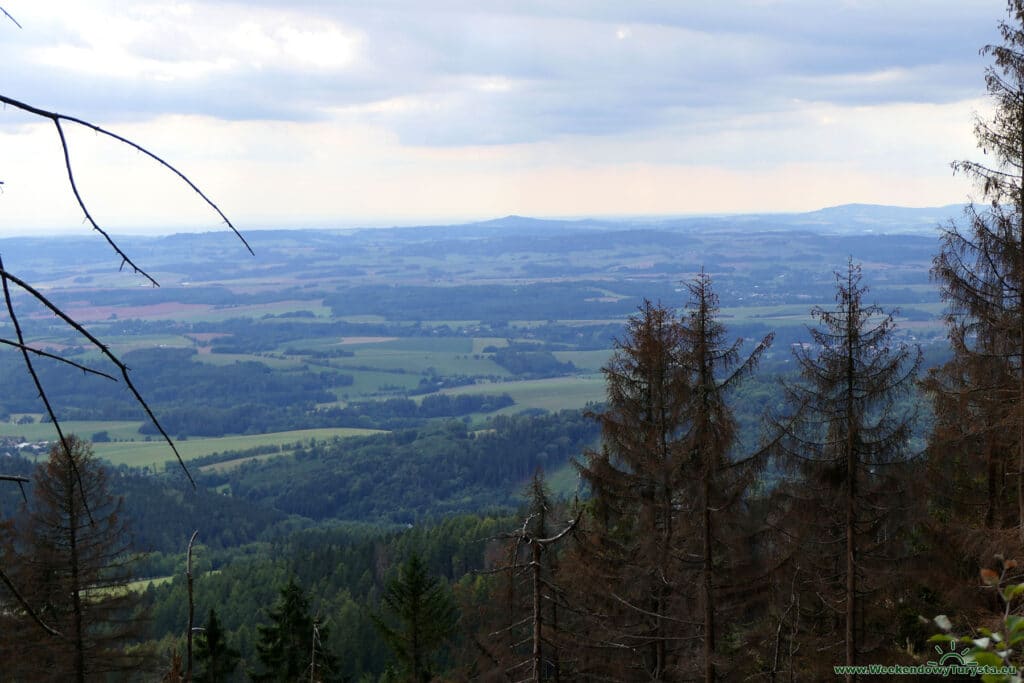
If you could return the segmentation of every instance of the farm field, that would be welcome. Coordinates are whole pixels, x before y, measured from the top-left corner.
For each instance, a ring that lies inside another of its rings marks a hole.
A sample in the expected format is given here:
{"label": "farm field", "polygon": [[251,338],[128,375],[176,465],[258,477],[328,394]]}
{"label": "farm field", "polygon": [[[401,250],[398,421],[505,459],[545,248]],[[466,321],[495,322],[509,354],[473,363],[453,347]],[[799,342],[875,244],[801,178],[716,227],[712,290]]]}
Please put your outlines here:
{"label": "farm field", "polygon": [[514,405],[499,410],[495,414],[514,414],[530,409],[536,409],[552,411],[582,408],[589,404],[604,401],[605,391],[604,379],[599,375],[586,375],[487,383],[442,390],[437,393],[474,395],[485,394],[508,394],[515,401]]}
{"label": "farm field", "polygon": [[[933,210],[891,234],[879,234],[876,221],[857,233],[855,213],[815,214],[812,227],[801,217],[771,217],[764,232],[756,219],[733,228],[726,219],[593,223],[583,229],[573,223],[509,218],[498,223],[403,230],[258,232],[252,235],[256,258],[240,257],[220,234],[126,241],[164,278],[158,290],[141,286],[129,277],[115,278],[105,252],[72,240],[44,250],[5,245],[13,260],[44,274],[55,299],[83,319],[101,340],[127,359],[134,379],[169,432],[178,437],[185,457],[309,438],[295,428],[337,426],[395,429],[421,426],[425,417],[391,414],[364,404],[405,399],[430,408],[429,419],[468,419],[479,425],[492,415],[581,408],[604,400],[603,368],[626,320],[647,299],[685,310],[687,281],[701,270],[711,275],[727,337],[755,339],[774,329],[778,336],[767,358],[784,364],[791,346],[806,340],[811,308],[833,304],[834,272],[860,253],[865,263],[865,283],[886,309],[903,308],[898,324],[907,341],[929,344],[942,341],[941,304],[928,274],[934,249]],[[172,457],[166,447],[137,433],[141,422],[122,420],[140,413],[121,386],[62,377],[44,384],[61,395],[69,430],[87,438],[107,432],[97,450],[113,462],[152,467]],[[47,314],[26,316],[29,337],[82,363],[101,365],[98,353]],[[20,390],[0,399],[0,415],[40,414],[34,390],[23,383]],[[515,403],[488,414],[464,400],[457,409],[434,398],[504,395]],[[18,425],[0,422],[0,434],[36,441],[53,438],[48,424]],[[18,358],[0,355],[0,378],[24,374]],[[272,432],[255,438],[238,433]]]}
{"label": "farm field", "polygon": [[[217,453],[245,450],[268,445],[282,446],[312,439],[322,440],[380,433],[380,430],[352,428],[325,428],[287,431],[264,434],[176,440],[175,445],[185,461]],[[154,440],[147,442],[119,442],[94,444],[96,455],[116,465],[124,464],[133,467],[158,467],[175,458],[167,443]]]}
{"label": "farm field", "polygon": [[[106,432],[111,439],[144,439],[138,430],[142,423],[138,421],[71,421],[61,421],[61,426],[66,434],[74,434],[87,439],[100,432]],[[11,422],[0,422],[0,437],[16,437],[23,438],[27,441],[50,441],[58,437],[52,424],[46,422],[41,422],[42,414],[32,414],[33,424],[18,424]]]}
{"label": "farm field", "polygon": [[[117,441],[93,443],[95,454],[114,465],[126,465],[132,467],[158,469],[166,462],[174,460],[174,455],[167,443],[157,437],[151,437],[148,441],[137,432],[141,422],[116,421],[68,421],[61,424],[66,434],[75,434],[87,438],[99,432],[106,432],[111,439],[124,439]],[[187,461],[220,452],[239,451],[270,445],[282,446],[313,439],[322,440],[381,433],[381,430],[354,428],[321,428],[259,434],[204,438],[175,439],[175,444],[183,459]],[[50,423],[39,423],[22,425],[1,423],[0,436],[18,436],[30,441],[53,441],[58,437]]]}

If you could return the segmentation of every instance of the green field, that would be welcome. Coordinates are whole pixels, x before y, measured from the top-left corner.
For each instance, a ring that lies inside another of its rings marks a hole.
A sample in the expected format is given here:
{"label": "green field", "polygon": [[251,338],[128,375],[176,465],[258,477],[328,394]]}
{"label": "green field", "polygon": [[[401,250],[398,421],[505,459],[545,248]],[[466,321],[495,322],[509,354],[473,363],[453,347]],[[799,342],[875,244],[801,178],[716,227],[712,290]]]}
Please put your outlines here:
{"label": "green field", "polygon": [[385,344],[373,345],[360,345],[348,347],[355,351],[355,357],[344,359],[344,365],[351,367],[363,366],[385,370],[400,370],[421,374],[432,371],[444,375],[491,375],[506,376],[509,372],[487,357],[474,358],[471,352],[472,348],[470,339],[453,339],[444,341],[466,342],[466,351],[451,351],[387,348]]}
{"label": "green field", "polygon": [[353,376],[353,385],[337,387],[333,391],[341,402],[347,396],[351,399],[367,398],[384,394],[390,395],[397,391],[412,390],[419,386],[420,374],[364,370],[343,369],[345,373]]}
{"label": "green field", "polygon": [[[97,432],[106,431],[111,439],[139,439],[144,438],[137,432],[142,423],[138,421],[61,421],[61,427],[65,434],[74,434],[87,439]],[[37,421],[32,424],[16,424],[9,422],[0,423],[0,436],[20,437],[30,441],[47,441],[55,439],[57,435],[52,424],[39,422],[41,415],[37,414],[33,416]]]}
{"label": "green field", "polygon": [[[292,431],[211,438],[192,438],[175,441],[178,451],[185,461],[227,451],[245,451],[261,445],[283,445],[311,439],[323,439],[381,433],[373,429],[336,428],[332,429],[299,429]],[[174,454],[165,441],[155,439],[148,441],[114,441],[107,443],[93,443],[93,450],[97,456],[116,465],[127,465],[131,467],[160,467],[166,462],[174,459]],[[87,438],[97,431],[106,431],[114,438],[141,438],[137,431],[139,422],[69,422],[61,425],[70,433],[79,434]],[[50,424],[22,425],[4,424],[3,428],[14,434],[23,435],[32,440],[52,440],[57,437]],[[33,436],[29,436],[25,427],[32,428]]]}
{"label": "green field", "polygon": [[580,408],[592,402],[599,402],[605,400],[605,380],[599,375],[587,375],[515,381],[485,383],[442,390],[438,393],[455,394],[509,394],[516,403],[494,414],[515,414],[527,409],[534,408],[553,411]]}
{"label": "green field", "polygon": [[297,358],[287,358],[269,357],[264,355],[248,354],[239,354],[201,353],[194,356],[195,360],[212,365],[230,365],[236,362],[256,362],[261,363],[271,368],[285,370],[301,368],[304,364],[302,360]]}
{"label": "green field", "polygon": [[[233,459],[202,466],[198,469],[203,472],[213,472],[224,473],[232,470],[247,462],[260,461],[283,456],[292,455],[294,452],[285,450],[280,452],[264,454],[253,456],[245,456]],[[218,492],[230,491],[230,484],[224,484],[217,488]]]}
{"label": "green field", "polygon": [[175,576],[161,576],[132,581],[125,585],[125,588],[130,591],[139,592],[145,592],[151,584],[154,587],[169,583],[174,580]]}
{"label": "green field", "polygon": [[608,363],[612,353],[611,349],[603,349],[601,350],[579,351],[558,351],[553,353],[557,360],[561,362],[572,362],[580,372],[599,372],[604,365]]}

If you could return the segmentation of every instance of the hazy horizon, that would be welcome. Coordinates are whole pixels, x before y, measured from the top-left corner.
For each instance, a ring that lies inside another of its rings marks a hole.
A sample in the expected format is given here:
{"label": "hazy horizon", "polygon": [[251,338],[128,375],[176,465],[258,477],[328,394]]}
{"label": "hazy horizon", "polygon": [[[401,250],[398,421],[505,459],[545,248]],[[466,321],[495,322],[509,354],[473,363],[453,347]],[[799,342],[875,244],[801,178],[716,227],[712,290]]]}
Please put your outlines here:
{"label": "hazy horizon", "polygon": [[[3,5],[24,28],[0,21],[0,53],[6,66],[3,95],[46,109],[81,117],[135,140],[179,167],[239,225],[366,225],[456,222],[498,216],[665,215],[808,211],[847,202],[916,206],[948,205],[968,199],[972,184],[948,171],[950,161],[980,156],[973,139],[973,116],[989,110],[979,48],[996,40],[1005,5],[989,0],[941,0],[923,9],[911,2],[771,3],[755,0],[715,4],[618,3],[590,0],[565,6],[526,2],[491,10],[453,0],[432,3],[295,1],[173,3],[157,0],[74,2],[9,0]],[[216,230],[220,219],[173,176],[138,153],[70,124],[65,130],[82,196],[99,223],[113,231]],[[0,114],[0,181],[0,233],[73,228],[80,222],[53,124],[7,107]]]}
{"label": "hazy horizon", "polygon": [[[899,206],[851,202],[804,211],[762,211],[740,212],[613,215],[539,215],[509,214],[497,216],[410,219],[402,221],[390,221],[384,218],[367,222],[323,221],[311,221],[306,223],[273,221],[257,221],[236,227],[245,232],[292,230],[320,230],[333,231],[376,230],[478,225],[518,219],[532,221],[659,224],[666,222],[707,218],[717,220],[732,218],[738,219],[806,216],[819,213],[861,209],[894,212],[947,213],[952,219],[965,203],[930,206]],[[142,237],[162,237],[180,234],[209,234],[223,231],[230,234],[228,227],[153,225],[133,229],[126,227],[110,232],[117,236]],[[34,227],[0,234],[0,238],[63,237],[100,237],[90,227],[83,225],[77,228],[63,227]]]}

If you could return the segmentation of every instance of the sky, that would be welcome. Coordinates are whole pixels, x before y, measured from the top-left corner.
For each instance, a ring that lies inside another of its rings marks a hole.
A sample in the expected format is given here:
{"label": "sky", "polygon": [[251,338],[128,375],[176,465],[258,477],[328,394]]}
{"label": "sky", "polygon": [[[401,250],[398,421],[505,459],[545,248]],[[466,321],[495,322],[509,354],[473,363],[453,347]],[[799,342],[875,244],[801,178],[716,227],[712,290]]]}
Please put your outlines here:
{"label": "sky", "polygon": [[[0,0],[18,24],[0,20],[0,95],[90,121],[145,146],[179,168],[207,193],[240,228],[347,227],[457,222],[516,214],[543,217],[628,216],[802,211],[853,202],[922,207],[964,202],[977,193],[966,179],[951,174],[950,161],[981,158],[972,134],[974,117],[990,113],[983,77],[988,61],[978,49],[995,41],[1007,6],[998,0],[393,0],[273,0],[178,2],[135,0]],[[173,176],[135,151],[88,130],[67,125],[67,141],[78,188],[96,220],[116,233],[216,231],[221,220]],[[52,122],[6,107],[0,114],[0,235],[87,231],[68,184],[60,143]]]}

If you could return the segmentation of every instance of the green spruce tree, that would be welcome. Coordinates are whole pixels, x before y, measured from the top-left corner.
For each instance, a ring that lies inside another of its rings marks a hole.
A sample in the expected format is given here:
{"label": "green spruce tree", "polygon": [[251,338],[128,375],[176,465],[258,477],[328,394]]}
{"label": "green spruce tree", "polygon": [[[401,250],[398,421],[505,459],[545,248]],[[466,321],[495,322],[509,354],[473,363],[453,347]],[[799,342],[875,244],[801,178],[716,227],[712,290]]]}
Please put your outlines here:
{"label": "green spruce tree", "polygon": [[400,569],[398,576],[389,581],[383,597],[384,613],[373,615],[373,620],[380,634],[395,654],[411,682],[418,683],[429,681],[432,677],[434,656],[453,634],[458,618],[457,608],[448,590],[437,578],[430,576],[422,559],[415,552]]}
{"label": "green spruce tree", "polygon": [[255,681],[270,683],[290,683],[297,680],[314,681],[326,681],[336,667],[334,657],[323,648],[328,636],[327,627],[310,614],[309,601],[293,576],[285,587],[281,589],[279,601],[270,611],[270,624],[258,626],[257,655],[265,670],[252,676]]}
{"label": "green spruce tree", "polygon": [[211,608],[205,628],[196,639],[196,656],[200,671],[195,677],[196,683],[219,683],[229,680],[236,669],[240,658],[240,653],[228,643],[227,636],[220,623],[215,610]]}

